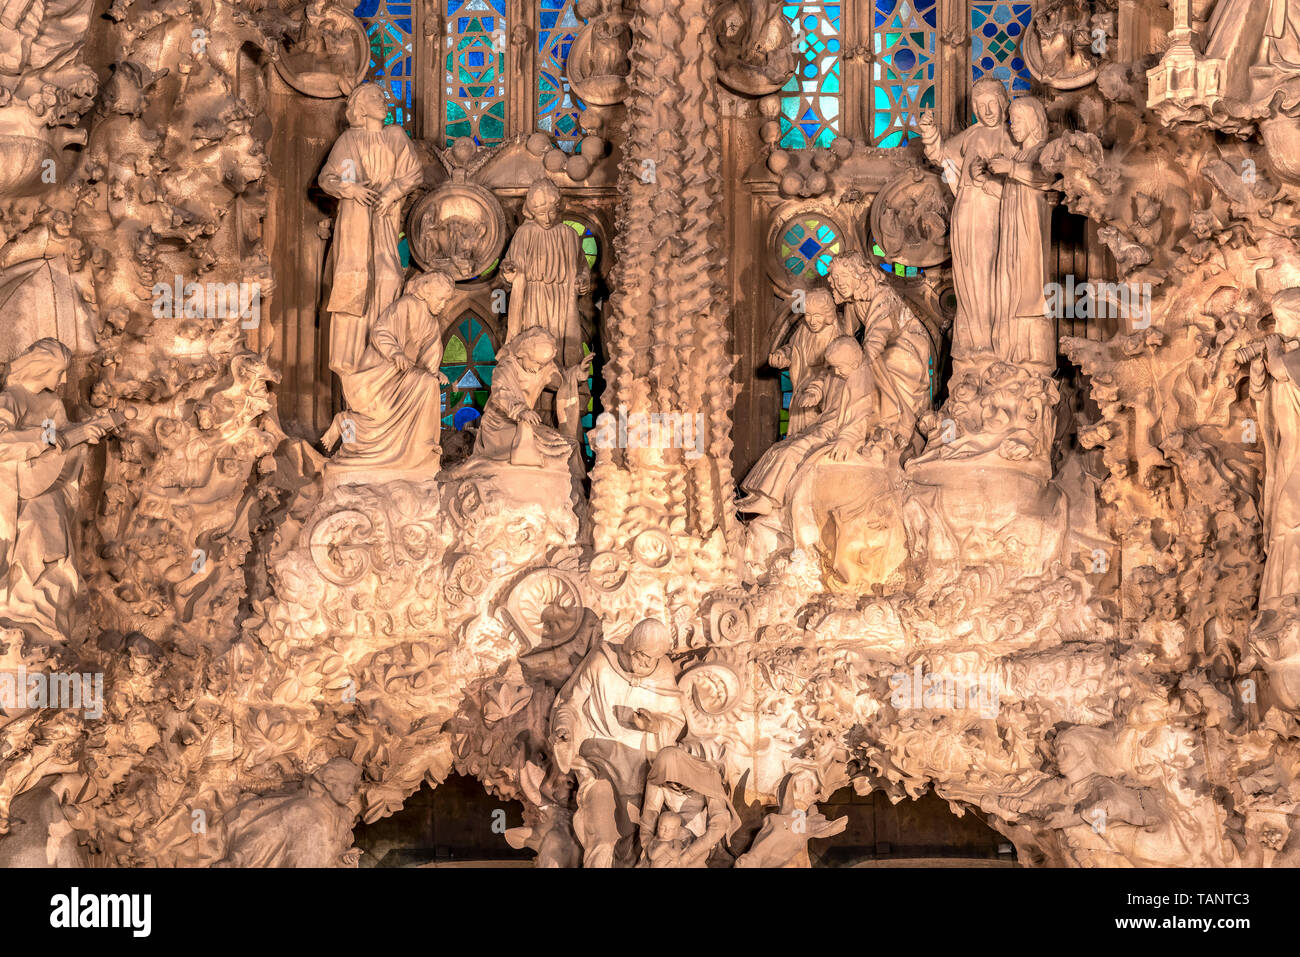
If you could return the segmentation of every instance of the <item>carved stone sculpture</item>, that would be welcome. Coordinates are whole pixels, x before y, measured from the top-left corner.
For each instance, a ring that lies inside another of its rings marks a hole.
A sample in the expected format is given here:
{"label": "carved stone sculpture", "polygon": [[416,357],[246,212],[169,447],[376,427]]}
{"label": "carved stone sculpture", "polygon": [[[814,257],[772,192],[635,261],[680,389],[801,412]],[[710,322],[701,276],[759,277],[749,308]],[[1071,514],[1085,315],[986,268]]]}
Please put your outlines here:
{"label": "carved stone sculpture", "polygon": [[340,375],[349,410],[339,413],[321,441],[328,450],[341,440],[341,447],[330,463],[335,469],[435,473],[439,468],[443,386],[449,383],[441,371],[443,314],[454,293],[454,282],[438,272],[412,276],[400,298],[384,310],[366,336],[368,343],[354,370]]}
{"label": "carved stone sculpture", "polygon": [[849,337],[839,337],[826,349],[825,358],[831,374],[823,411],[809,428],[797,437],[770,447],[741,485],[750,495],[736,504],[739,509],[757,514],[768,514],[785,503],[787,488],[795,475],[815,458],[824,455],[830,462],[844,461],[860,453],[877,407],[875,379],[871,364],[856,341]]}
{"label": "carved stone sculpture", "polygon": [[557,697],[551,723],[552,748],[560,770],[575,772],[578,784],[574,829],[583,848],[584,867],[605,867],[633,862],[634,823],[626,808],[639,806],[644,794],[649,763],[661,750],[676,742],[685,724],[673,667],[667,656],[671,641],[664,624],[649,618],[637,625],[619,647],[602,641],[587,656]]}
{"label": "carved stone sculpture", "polygon": [[1013,153],[1013,144],[1005,123],[1010,98],[1001,82],[986,77],[972,86],[971,97],[977,124],[946,141],[941,138],[931,114],[924,114],[919,123],[927,158],[942,169],[945,181],[956,197],[951,216],[951,248],[958,306],[953,328],[953,360],[965,360],[980,352],[993,352],[992,332],[997,312],[999,274],[996,224],[1000,222],[1002,185],[991,173],[989,162],[995,157]]}
{"label": "carved stone sculpture", "polygon": [[403,273],[398,247],[403,199],[420,183],[423,173],[410,140],[399,127],[383,125],[389,109],[381,86],[363,83],[349,95],[347,113],[350,128],[338,138],[318,178],[323,189],[340,200],[331,256],[332,288],[326,308],[330,315],[330,368],[340,375],[357,371],[366,347],[366,332],[401,292]]}
{"label": "carved stone sculpture", "polygon": [[68,348],[53,338],[37,340],[11,362],[0,399],[0,460],[5,466],[0,482],[0,541],[4,541],[3,570],[6,597],[0,608],[0,620],[12,626],[28,626],[55,639],[70,634],[70,615],[80,582],[73,549],[73,515],[77,503],[85,445],[94,444],[125,418],[111,415],[72,425],[57,391],[65,380],[70,356]]}
{"label": "carved stone sculpture", "polygon": [[[524,330],[510,341],[500,356],[493,378],[493,387],[478,430],[474,454],[476,458],[532,468],[581,468],[576,459],[577,404],[580,384],[591,361],[590,356],[567,368],[560,368],[557,342],[549,331],[538,325]],[[536,408],[543,391],[549,388],[556,389],[556,417],[559,429],[544,424]]]}
{"label": "carved stone sculpture", "polygon": [[558,362],[570,367],[582,359],[583,332],[577,298],[590,290],[590,272],[575,231],[561,221],[561,197],[557,188],[547,179],[531,185],[524,201],[524,221],[512,239],[501,264],[501,274],[511,285],[507,342],[534,326],[542,327],[554,338],[558,349]]}

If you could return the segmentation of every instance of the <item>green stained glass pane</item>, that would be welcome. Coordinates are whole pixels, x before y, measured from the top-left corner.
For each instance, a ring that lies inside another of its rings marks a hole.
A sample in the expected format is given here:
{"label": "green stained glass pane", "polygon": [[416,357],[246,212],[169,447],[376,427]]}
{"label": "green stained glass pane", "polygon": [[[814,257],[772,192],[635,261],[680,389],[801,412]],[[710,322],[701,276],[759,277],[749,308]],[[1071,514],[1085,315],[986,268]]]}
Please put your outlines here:
{"label": "green stained glass pane", "polygon": [[443,358],[444,364],[451,363],[464,363],[468,361],[468,356],[466,347],[464,342],[459,336],[453,335],[444,349]]}
{"label": "green stained glass pane", "polygon": [[489,336],[483,335],[478,338],[474,345],[472,352],[472,356],[475,363],[484,362],[495,362],[495,351]]}
{"label": "green stained glass pane", "polygon": [[466,364],[444,364],[440,366],[440,370],[451,382],[455,382],[459,380],[463,374],[466,368]]}

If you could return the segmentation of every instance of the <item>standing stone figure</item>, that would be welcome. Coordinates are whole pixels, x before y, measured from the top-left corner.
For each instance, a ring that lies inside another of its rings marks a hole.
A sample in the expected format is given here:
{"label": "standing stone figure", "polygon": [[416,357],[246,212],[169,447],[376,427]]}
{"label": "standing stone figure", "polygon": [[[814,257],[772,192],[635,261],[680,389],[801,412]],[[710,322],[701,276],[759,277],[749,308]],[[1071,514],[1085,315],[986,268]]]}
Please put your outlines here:
{"label": "standing stone figure", "polygon": [[442,358],[442,315],[456,289],[451,279],[440,272],[413,276],[402,296],[385,310],[369,333],[369,342],[354,372],[340,375],[348,409],[338,414],[322,440],[327,450],[341,439],[343,445],[331,461],[332,465],[355,468],[436,472],[440,466],[441,388],[449,383],[439,368]]}
{"label": "standing stone figure", "polygon": [[1260,607],[1276,606],[1282,597],[1300,594],[1300,351],[1295,351],[1295,343],[1300,337],[1300,289],[1292,288],[1279,293],[1273,301],[1274,334],[1265,339],[1264,354],[1250,362],[1250,391],[1258,406],[1259,428],[1265,451],[1265,473],[1262,507],[1266,557],[1259,598]]}
{"label": "standing stone figure", "polygon": [[384,126],[388,107],[383,89],[374,84],[362,84],[349,95],[346,114],[350,127],[335,143],[319,177],[320,187],[340,200],[329,266],[332,273],[332,288],[326,308],[330,315],[329,368],[341,376],[357,370],[366,346],[366,334],[384,310],[399,297],[404,274],[399,251],[402,200],[422,181],[422,168],[412,142],[399,125]]}
{"label": "standing stone figure", "polygon": [[670,660],[671,636],[666,626],[655,618],[641,621],[619,647],[601,641],[586,657],[558,695],[551,718],[551,747],[559,769],[577,775],[577,810],[573,819],[574,830],[584,850],[584,867],[631,866],[635,861],[633,842],[637,827],[627,809],[641,807],[650,763],[661,750],[675,743],[686,724],[673,666]]}
{"label": "standing stone figure", "polygon": [[538,325],[553,336],[558,346],[558,360],[562,366],[572,366],[581,360],[583,335],[577,298],[590,290],[590,271],[577,233],[560,219],[561,195],[557,187],[543,178],[533,183],[526,195],[523,212],[525,220],[513,237],[502,263],[501,274],[512,283],[507,326],[507,343],[522,331]]}
{"label": "standing stone figure", "polygon": [[955,195],[950,224],[952,265],[958,307],[953,329],[952,356],[959,361],[993,351],[992,335],[997,308],[999,229],[1002,185],[990,172],[989,161],[994,157],[1016,152],[1006,126],[1009,96],[1002,82],[987,76],[973,84],[971,96],[978,124],[943,142],[931,111],[925,112],[918,121],[927,158],[943,169],[943,178]]}
{"label": "standing stone figure", "polygon": [[1019,148],[989,160],[989,170],[1002,181],[998,250],[998,299],[993,331],[993,351],[1002,359],[1020,367],[1035,366],[1048,372],[1055,369],[1057,351],[1055,317],[1049,316],[1044,287],[1049,278],[1050,230],[1051,215],[1047,189],[1055,177],[1043,171],[1037,163],[1049,133],[1047,114],[1041,102],[1034,97],[1020,97],[1010,105],[1010,130]]}
{"label": "standing stone figure", "polygon": [[69,349],[54,338],[42,338],[12,360],[0,405],[0,625],[27,626],[53,637],[69,637],[71,612],[80,580],[74,565],[73,516],[78,499],[85,444],[94,444],[120,421],[108,416],[70,426],[63,402],[55,391],[64,379],[71,357]]}

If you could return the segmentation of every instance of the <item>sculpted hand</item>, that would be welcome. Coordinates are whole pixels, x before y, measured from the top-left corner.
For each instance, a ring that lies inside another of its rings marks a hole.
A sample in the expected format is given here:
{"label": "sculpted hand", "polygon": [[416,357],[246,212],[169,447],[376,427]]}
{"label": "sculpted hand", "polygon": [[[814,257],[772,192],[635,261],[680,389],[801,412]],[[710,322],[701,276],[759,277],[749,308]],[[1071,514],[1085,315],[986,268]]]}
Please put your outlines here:
{"label": "sculpted hand", "polygon": [[924,136],[937,131],[937,126],[934,115],[933,110],[924,110],[918,119],[918,127]]}
{"label": "sculpted hand", "polygon": [[789,365],[789,358],[783,350],[778,350],[771,353],[768,358],[768,362],[769,366],[779,369],[786,369]]}
{"label": "sculpted hand", "polygon": [[376,190],[362,185],[360,183],[343,181],[339,191],[344,198],[356,200],[366,207],[374,206],[378,197]]}
{"label": "sculpted hand", "polygon": [[519,423],[537,427],[541,422],[539,414],[533,410],[526,410],[519,418]]}
{"label": "sculpted hand", "polygon": [[405,373],[413,368],[413,361],[403,353],[398,352],[392,358],[392,362],[399,372]]}
{"label": "sculpted hand", "polygon": [[446,375],[440,371],[438,371],[435,373],[439,381],[442,386],[446,386],[450,385],[450,381]]}
{"label": "sculpted hand", "polygon": [[847,440],[842,439],[838,439],[831,444],[827,456],[831,461],[840,462],[844,461],[854,454],[855,450],[853,443]]}
{"label": "sculpted hand", "polygon": [[995,174],[1004,176],[1010,173],[1013,167],[1012,161],[1008,158],[1003,156],[992,157],[988,162],[988,168]]}

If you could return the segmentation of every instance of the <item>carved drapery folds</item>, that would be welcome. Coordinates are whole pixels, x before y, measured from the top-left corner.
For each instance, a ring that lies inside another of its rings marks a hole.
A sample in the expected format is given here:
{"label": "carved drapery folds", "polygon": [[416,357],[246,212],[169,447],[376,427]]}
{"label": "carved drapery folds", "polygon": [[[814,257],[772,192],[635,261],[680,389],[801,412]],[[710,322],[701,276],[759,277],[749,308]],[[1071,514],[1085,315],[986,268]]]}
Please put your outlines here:
{"label": "carved drapery folds", "polygon": [[[1157,66],[1121,59],[1151,38],[1118,36],[1113,2],[1040,3],[1026,54],[1043,99],[978,84],[971,131],[916,118],[921,145],[885,152],[840,136],[828,151],[776,150],[790,30],[777,4],[585,0],[569,66],[573,88],[626,127],[589,136],[572,156],[541,132],[438,150],[381,129],[376,94],[357,84],[360,37],[346,12],[315,2],[292,17],[224,2],[114,3],[100,90],[79,55],[90,9],[78,3],[0,23],[0,294],[20,312],[0,391],[1,673],[84,676],[82,706],[0,701],[0,860],[44,863],[355,866],[352,827],[395,813],[419,787],[458,771],[524,807],[524,824],[504,836],[546,866],[806,866],[809,842],[845,829],[817,806],[843,786],[902,800],[932,791],[960,810],[975,809],[1033,865],[1288,865],[1298,860],[1300,587],[1297,583],[1300,288],[1293,139],[1297,3],[1221,0],[1209,10],[1203,50],[1182,21]],[[338,210],[332,314],[357,320],[341,367],[346,398],[334,461],[279,427],[277,374],[247,341],[273,288],[260,230],[267,185],[265,83],[276,72],[313,102],[353,97],[353,132],[390,147],[380,245],[358,150],[341,149],[326,173]],[[739,483],[733,472],[731,269],[762,276],[805,307],[762,335],[764,358],[792,372],[792,428]],[[507,313],[473,454],[443,470],[438,454],[443,333],[498,258]],[[580,457],[587,262],[563,216],[584,198],[617,203],[612,294],[603,312],[605,393],[588,499]],[[800,220],[833,221],[844,240],[808,288],[767,249],[739,261],[721,221],[738,198],[767,207],[774,244]],[[1112,255],[1089,275],[1063,275],[1048,252],[1057,197]],[[1107,338],[1054,337],[1057,319],[1106,313]],[[956,277],[953,367],[945,369],[941,292]],[[64,156],[65,130],[93,108],[85,150]],[[394,266],[396,231],[406,224],[417,271]],[[966,41],[961,17],[936,26],[945,43]],[[345,467],[365,444],[385,468]]]}

